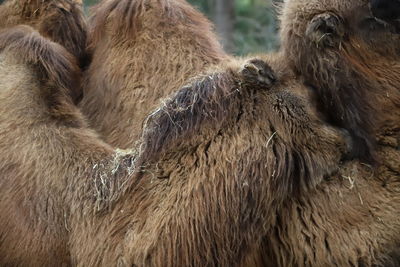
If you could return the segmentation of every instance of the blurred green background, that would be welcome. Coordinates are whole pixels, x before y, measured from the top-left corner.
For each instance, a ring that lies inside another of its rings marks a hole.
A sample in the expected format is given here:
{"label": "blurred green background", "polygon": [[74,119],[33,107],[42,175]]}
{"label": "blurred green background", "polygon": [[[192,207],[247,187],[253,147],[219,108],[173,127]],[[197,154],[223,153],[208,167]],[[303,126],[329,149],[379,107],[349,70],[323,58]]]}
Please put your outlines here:
{"label": "blurred green background", "polygon": [[[245,55],[253,53],[257,53],[275,50],[279,44],[277,36],[277,26],[278,28],[276,6],[283,0],[187,0],[205,14],[212,20],[223,44],[226,50],[237,55]],[[83,0],[87,8],[100,0]]]}

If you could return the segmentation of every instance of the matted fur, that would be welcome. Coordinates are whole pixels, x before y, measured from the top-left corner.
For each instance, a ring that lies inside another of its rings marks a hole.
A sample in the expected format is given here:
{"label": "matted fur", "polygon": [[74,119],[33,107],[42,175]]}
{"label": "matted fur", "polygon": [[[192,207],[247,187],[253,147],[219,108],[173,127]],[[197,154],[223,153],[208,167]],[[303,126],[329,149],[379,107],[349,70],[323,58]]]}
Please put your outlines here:
{"label": "matted fur", "polygon": [[[318,114],[308,101],[312,101],[308,90],[296,81],[278,57],[266,58],[276,72],[277,82],[270,86],[249,86],[239,73],[243,62],[233,62],[227,66],[222,66],[192,81],[168,99],[147,118],[135,163],[140,170],[138,183],[127,191],[115,205],[112,212],[90,225],[77,225],[75,238],[80,241],[72,247],[83,266],[119,264],[129,266],[133,264],[140,266],[236,266],[252,251],[253,245],[258,244],[263,233],[268,229],[276,210],[289,195],[297,195],[311,190],[328,175],[337,170],[342,156],[347,150],[346,139],[339,130],[330,127],[319,120]],[[76,211],[78,222],[85,218]],[[102,223],[105,221],[114,222],[110,225]],[[87,244],[82,251],[80,244]]]}
{"label": "matted fur", "polygon": [[[254,255],[246,260],[244,264],[254,266],[396,266],[400,264],[398,211],[396,207],[399,203],[400,163],[400,113],[398,39],[388,27],[383,27],[374,20],[366,7],[367,1],[312,1],[290,0],[285,2],[283,9],[281,34],[283,51],[288,57],[289,63],[303,82],[315,91],[325,104],[325,113],[330,116],[338,116],[333,112],[346,108],[351,120],[365,116],[365,121],[372,121],[367,138],[376,144],[376,153],[380,166],[377,170],[356,161],[347,163],[337,176],[333,176],[330,180],[320,183],[316,190],[300,197],[288,199],[278,213],[273,225],[261,244],[254,247]],[[313,19],[326,13],[338,15],[343,36],[335,36],[335,31],[322,37],[319,43],[306,34],[307,29]],[[326,47],[322,41],[326,37],[333,41]],[[344,89],[352,87],[357,92],[349,92]],[[361,94],[362,99],[354,98],[354,94]],[[343,125],[351,130],[351,124]],[[329,108],[332,104],[336,106],[333,110]],[[362,105],[363,101],[368,101],[367,105]],[[366,156],[362,150],[360,156]],[[356,127],[366,127],[361,124]],[[335,44],[340,46],[329,46]]]}
{"label": "matted fur", "polygon": [[[81,230],[77,236],[81,242],[91,245],[84,252],[77,244],[76,251],[84,265],[108,265],[114,261],[122,265],[157,266],[329,266],[337,263],[344,266],[397,266],[399,257],[398,248],[400,233],[399,213],[396,208],[400,202],[399,191],[399,168],[394,162],[400,161],[400,153],[393,147],[379,146],[379,153],[386,161],[375,174],[372,168],[357,161],[347,162],[335,175],[328,175],[339,165],[338,156],[343,155],[345,144],[340,139],[340,132],[322,123],[313,107],[312,93],[289,73],[281,56],[266,59],[277,73],[278,82],[271,87],[245,87],[237,73],[240,65],[226,66],[198,78],[180,90],[149,116],[145,127],[136,163],[141,165],[140,181],[115,205],[114,213],[105,215],[105,220],[119,222],[111,229],[99,221]],[[112,240],[103,234],[98,242],[98,232],[113,233]],[[341,142],[339,152],[333,148]],[[116,246],[121,253],[115,253]]]}
{"label": "matted fur", "polygon": [[[399,193],[399,155],[396,138],[388,138],[378,148],[384,163],[375,175],[369,167],[356,162],[347,162],[336,175],[328,175],[340,167],[340,159],[346,151],[345,137],[342,132],[325,124],[316,110],[312,95],[289,71],[282,54],[265,59],[276,73],[277,81],[271,86],[249,86],[238,73],[244,62],[234,62],[229,66],[222,66],[192,81],[153,112],[147,121],[137,154],[115,151],[98,140],[94,133],[84,128],[78,111],[66,99],[65,109],[76,112],[76,123],[62,123],[52,115],[53,110],[43,96],[47,89],[40,80],[49,76],[50,84],[58,78],[36,73],[40,60],[26,61],[18,57],[18,51],[5,49],[1,54],[0,121],[0,152],[1,228],[0,258],[3,264],[50,266],[65,264],[84,266],[136,265],[141,266],[207,266],[268,265],[272,266],[387,265],[397,266],[400,223],[398,219]],[[51,44],[40,48],[50,53],[58,50]],[[12,31],[2,34],[11,41]],[[28,31],[21,40],[33,38]],[[27,32],[26,28],[17,28],[16,33]],[[70,58],[65,50],[63,58]]]}
{"label": "matted fur", "polygon": [[89,48],[93,56],[93,61],[85,75],[84,92],[84,98],[80,106],[83,112],[87,116],[92,127],[97,130],[106,141],[114,146],[124,148],[131,147],[140,136],[144,119],[161,102],[159,101],[185,84],[189,78],[195,76],[208,67],[217,63],[227,58],[216,38],[209,21],[200,13],[183,0],[108,0],[100,2],[93,10],[90,22],[90,33]]}
{"label": "matted fur", "polygon": [[87,31],[87,27],[83,12],[82,1],[78,0],[7,0],[0,5],[0,29],[8,28],[14,26],[24,24],[31,26],[40,32],[40,34],[63,46],[78,59],[81,66],[88,64],[88,57],[86,51]]}
{"label": "matted fur", "polygon": [[[138,152],[115,151],[100,141],[94,133],[88,129],[63,87],[70,85],[67,71],[58,73],[55,68],[65,65],[72,78],[77,69],[67,52],[58,45],[45,39],[28,27],[19,27],[0,33],[0,81],[2,86],[0,90],[0,156],[0,215],[0,264],[6,265],[57,266],[61,264],[83,266],[108,266],[117,264],[124,266],[228,266],[237,265],[266,232],[277,207],[291,193],[311,190],[328,174],[337,170],[341,156],[346,152],[346,143],[342,132],[328,126],[318,119],[318,115],[309,103],[310,97],[305,87],[290,79],[291,75],[274,57],[267,59],[276,73],[276,81],[268,86],[254,86],[240,73],[242,62],[234,62],[188,84],[149,117]],[[61,111],[68,113],[71,117],[59,116]],[[158,143],[163,137],[167,142]],[[48,101],[53,96],[57,101]]]}
{"label": "matted fur", "polygon": [[[328,145],[334,140],[334,136],[330,136],[331,140],[324,140],[320,133],[329,133],[329,127],[324,127],[319,119],[316,111],[311,108],[312,97],[291,75],[282,68],[279,74],[280,83],[273,86],[273,90],[265,95],[264,91],[258,92],[257,90],[266,86],[253,84],[249,87],[257,89],[250,93],[242,89],[247,87],[241,82],[240,75],[236,73],[240,65],[236,63],[222,68],[223,72],[214,72],[198,77],[192,83],[178,91],[172,98],[165,101],[163,106],[148,117],[141,142],[141,154],[139,161],[149,163],[159,160],[160,155],[167,154],[171,151],[184,151],[190,146],[196,147],[207,138],[211,138],[216,134],[220,134],[227,128],[232,127],[234,132],[243,119],[250,128],[255,127],[261,118],[272,124],[266,129],[260,129],[268,132],[276,160],[276,165],[268,167],[276,170],[275,176],[278,184],[274,186],[278,191],[283,187],[290,188],[281,191],[284,196],[286,191],[296,193],[312,188],[321,181],[324,173],[331,169],[330,164],[325,158],[333,155],[319,154],[317,147],[313,145],[311,140],[316,139],[321,146]],[[275,63],[276,58],[267,58],[267,62],[271,61],[281,67],[280,63]],[[346,146],[339,149],[344,155],[347,150]],[[253,114],[245,114],[251,110]],[[305,103],[303,98],[309,99]]]}
{"label": "matted fur", "polygon": [[[329,127],[319,120],[308,91],[289,73],[281,57],[266,58],[276,73],[277,81],[270,87],[249,87],[238,72],[241,68],[239,62],[217,69],[182,89],[149,117],[138,153],[115,151],[99,141],[91,131],[55,119],[41,91],[45,88],[36,71],[38,60],[27,62],[11,49],[2,51],[0,106],[1,156],[1,231],[0,256],[3,265],[53,266],[62,264],[84,266],[136,265],[141,266],[228,266],[264,264],[273,266],[302,265],[360,264],[369,265],[395,262],[399,228],[398,215],[398,171],[395,164],[382,170],[380,176],[372,177],[366,166],[350,162],[328,181],[322,178],[339,167],[339,159],[347,149],[341,132]],[[0,35],[1,40],[26,32],[21,40],[34,38],[25,27]],[[47,52],[54,59],[54,43],[34,50]],[[65,109],[75,110],[70,101],[64,101]],[[36,35],[39,44],[48,42]]]}
{"label": "matted fur", "polygon": [[[302,130],[309,136],[307,121],[294,94],[305,80],[279,76],[281,81],[296,81],[297,86],[288,86],[289,93],[283,99],[283,105],[269,105],[271,99],[259,91],[240,94],[232,72],[217,71],[195,81],[168,100],[148,118],[138,161],[147,165],[138,187],[122,203],[116,204],[123,214],[116,215],[120,225],[128,225],[130,221],[124,214],[135,214],[140,219],[134,223],[141,230],[133,229],[125,234],[118,234],[121,228],[115,227],[115,239],[104,247],[97,247],[98,255],[109,251],[106,257],[127,265],[133,262],[140,266],[169,266],[173,265],[194,266],[234,266],[240,263],[245,266],[329,266],[337,264],[341,266],[397,266],[399,262],[399,244],[400,224],[398,220],[399,180],[398,121],[397,91],[391,91],[386,101],[381,90],[378,99],[383,104],[378,111],[381,119],[370,126],[379,130],[378,154],[382,165],[375,171],[357,161],[345,163],[338,174],[321,179],[308,179],[309,166],[323,162],[312,160],[303,160],[311,144],[292,150],[295,154],[287,153],[297,142],[310,141],[301,134]],[[378,66],[372,72],[384,70],[397,61],[385,57],[384,53],[371,54],[376,56],[368,62]],[[87,265],[108,265],[107,261],[96,257],[84,258],[88,251],[79,253]],[[270,165],[270,146],[274,147],[273,152],[280,165],[276,172],[262,168]],[[395,67],[382,83],[395,85],[397,72]],[[155,203],[145,198],[157,196],[160,188],[168,188],[162,195],[163,202]],[[368,55],[373,51],[368,47],[361,47],[348,55]],[[279,119],[292,114],[303,114],[287,120],[297,127],[290,128]],[[87,228],[87,244],[97,233]],[[127,253],[113,254],[113,247],[118,247]],[[271,64],[279,70],[286,69],[285,60],[281,59],[282,67]],[[127,210],[128,203],[140,203],[145,203]],[[266,231],[263,240],[253,237],[262,234],[260,227]],[[269,120],[272,113],[276,115],[285,110],[282,116],[272,116],[279,121]],[[146,220],[148,215],[152,218],[163,217],[162,221]],[[284,140],[276,139],[276,132],[280,133]],[[280,101],[282,92],[273,96]],[[321,153],[328,152],[318,143]],[[270,183],[257,177],[271,178]],[[282,108],[268,112],[274,106]],[[105,229],[98,223],[96,229]],[[361,112],[366,106],[353,112]],[[308,104],[314,103],[306,97]],[[314,166],[311,170],[322,170]],[[321,1],[321,11],[325,11]],[[215,196],[208,195],[217,191]],[[294,13],[302,11],[294,9]]]}
{"label": "matted fur", "polygon": [[[142,150],[147,162],[163,156],[172,168],[168,172],[158,160],[153,175],[169,180],[172,187],[174,176],[193,168],[209,168],[212,177],[223,175],[232,179],[236,186],[228,186],[239,190],[234,194],[239,199],[231,198],[225,194],[218,200],[223,211],[246,204],[239,202],[243,195],[250,198],[253,206],[262,207],[270,197],[269,213],[256,215],[248,205],[244,208],[252,219],[260,219],[267,233],[263,239],[239,248],[232,246],[232,254],[218,254],[221,266],[235,266],[238,262],[230,259],[236,255],[242,255],[242,266],[331,266],[337,264],[341,266],[397,266],[400,262],[400,223],[396,218],[400,215],[396,208],[400,201],[400,177],[398,140],[391,144],[379,143],[377,151],[382,164],[377,170],[357,161],[347,162],[340,170],[338,174],[326,176],[324,180],[311,178],[321,177],[317,170],[327,171],[328,163],[320,160],[326,157],[327,148],[321,136],[313,138],[315,126],[302,108],[302,102],[296,97],[299,92],[303,97],[307,90],[292,76],[286,76],[283,58],[275,58],[280,64],[269,58],[275,69],[280,70],[279,81],[273,88],[285,88],[289,92],[272,89],[265,99],[263,95],[264,91],[241,92],[238,88],[235,72],[231,70],[206,75],[180,91],[148,118]],[[213,213],[209,200],[204,196],[206,213],[191,210],[197,208],[189,206],[187,213],[196,213],[188,218],[197,218],[195,225],[200,224],[202,216],[224,220],[218,212]],[[211,178],[208,185],[193,185],[193,190],[200,190],[199,194],[193,193],[193,198],[201,198],[203,192],[209,192],[222,183]],[[178,264],[199,266],[208,265],[196,258],[200,252],[196,252],[196,257],[184,262],[179,256],[164,266]],[[264,192],[268,199],[260,199],[256,191],[239,192],[256,179],[258,186],[267,188]],[[317,140],[321,154],[313,156],[307,148],[312,148],[312,139]],[[177,169],[173,159],[180,158],[184,154],[193,165],[188,168],[181,158]],[[156,263],[149,254],[149,259],[141,265],[164,265],[161,258]],[[186,248],[180,255],[192,255],[193,251],[201,251],[205,248]],[[165,247],[173,246],[170,252],[160,249],[166,253],[183,249],[176,245],[170,244]],[[243,180],[236,180],[235,170],[240,170]],[[200,234],[195,228],[189,231],[194,238]],[[256,177],[270,177],[270,182],[259,181]],[[243,145],[244,152],[238,158],[234,156]],[[264,139],[265,147],[259,144],[260,136],[270,137]],[[396,132],[386,135],[387,140],[396,136]],[[178,229],[169,227],[168,233],[176,233]],[[250,218],[242,232],[252,224]],[[308,106],[314,103],[306,96]],[[227,238],[222,241],[228,244],[233,241]],[[277,162],[270,161],[270,152]],[[238,219],[230,216],[226,221]],[[246,102],[253,98],[252,105]],[[266,167],[264,174],[262,165]],[[183,243],[177,239],[178,244]]]}

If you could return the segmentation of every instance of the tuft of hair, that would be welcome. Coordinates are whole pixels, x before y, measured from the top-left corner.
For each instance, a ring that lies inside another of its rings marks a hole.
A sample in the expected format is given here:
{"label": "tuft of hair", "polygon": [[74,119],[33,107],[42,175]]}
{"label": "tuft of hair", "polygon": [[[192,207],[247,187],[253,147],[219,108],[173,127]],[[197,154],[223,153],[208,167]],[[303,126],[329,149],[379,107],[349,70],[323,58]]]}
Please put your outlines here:
{"label": "tuft of hair", "polygon": [[198,134],[205,125],[218,129],[222,127],[227,122],[225,118],[227,110],[237,110],[232,107],[238,104],[234,100],[236,95],[240,92],[238,89],[239,85],[235,77],[230,71],[226,73],[215,73],[194,78],[192,82],[182,88],[173,96],[165,101],[161,107],[148,116],[145,123],[142,139],[142,147],[140,148],[141,162],[145,162],[158,160],[163,153],[186,143],[193,141],[193,137]]}
{"label": "tuft of hair", "polygon": [[[266,101],[254,96],[255,90],[259,90],[254,86],[246,87],[233,71],[219,72],[198,76],[168,99],[148,117],[143,128],[143,134],[139,144],[138,155],[135,159],[135,166],[142,166],[159,162],[163,159],[177,158],[178,153],[190,153],[201,144],[210,144],[210,139],[218,135],[240,128],[238,124],[240,120],[246,120],[246,124],[254,119],[252,126],[259,122],[261,114],[246,116],[245,112],[247,99],[257,98],[259,102]],[[265,158],[261,161],[263,166],[268,165],[267,170],[273,170],[272,179],[273,187],[282,194],[295,194],[312,189],[321,182],[325,175],[335,171],[341,155],[346,153],[344,146],[344,138],[334,144],[330,139],[326,139],[316,130],[320,126],[308,116],[307,103],[300,97],[287,91],[275,91],[262,106],[276,106],[268,110],[269,115],[260,119],[269,122],[269,126],[263,129],[271,134],[265,155],[274,159],[265,164]],[[243,164],[251,165],[260,159],[248,162],[243,157]],[[249,105],[255,104],[250,100]]]}
{"label": "tuft of hair", "polygon": [[66,106],[73,106],[74,101],[80,97],[80,83],[81,73],[75,58],[64,48],[58,44],[51,41],[45,38],[32,28],[25,25],[20,25],[0,32],[0,52],[12,53],[16,60],[32,66],[43,88],[42,92],[50,109],[54,111],[62,111],[62,114],[55,112],[59,115],[62,115],[65,119],[74,114],[66,114],[67,110],[65,110]]}

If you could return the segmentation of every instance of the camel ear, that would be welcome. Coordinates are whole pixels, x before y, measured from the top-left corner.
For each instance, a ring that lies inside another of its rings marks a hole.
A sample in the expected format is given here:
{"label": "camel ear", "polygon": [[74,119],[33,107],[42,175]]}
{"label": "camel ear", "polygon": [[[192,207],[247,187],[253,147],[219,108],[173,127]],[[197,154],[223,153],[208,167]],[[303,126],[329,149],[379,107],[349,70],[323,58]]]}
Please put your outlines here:
{"label": "camel ear", "polygon": [[76,101],[80,96],[80,71],[74,56],[69,53],[61,46],[43,37],[31,27],[22,25],[5,30],[0,32],[0,51],[5,51],[12,54],[17,61],[24,63],[33,67],[37,74],[40,82],[47,86],[42,86],[43,90],[48,90],[43,93],[46,97],[49,104],[53,107],[62,103]]}

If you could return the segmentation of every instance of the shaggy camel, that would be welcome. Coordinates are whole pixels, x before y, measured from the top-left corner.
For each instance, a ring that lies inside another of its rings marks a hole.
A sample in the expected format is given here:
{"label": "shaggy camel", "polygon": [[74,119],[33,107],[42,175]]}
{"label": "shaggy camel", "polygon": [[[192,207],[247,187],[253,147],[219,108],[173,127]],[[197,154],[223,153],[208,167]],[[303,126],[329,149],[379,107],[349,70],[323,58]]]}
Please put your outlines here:
{"label": "shaggy camel", "polygon": [[82,0],[7,0],[0,5],[0,29],[11,27],[23,24],[31,26],[40,32],[44,36],[64,46],[67,50],[78,58],[82,67],[88,63],[88,57],[86,53],[87,29],[86,21],[84,17],[82,4]]}
{"label": "shaggy camel", "polygon": [[357,162],[347,163],[338,175],[320,184],[317,189],[305,195],[287,200],[279,211],[270,231],[264,238],[262,245],[254,248],[257,252],[247,260],[253,265],[282,266],[400,266],[400,250],[399,213],[397,208],[400,196],[400,89],[399,36],[394,34],[391,28],[374,19],[369,11],[368,1],[334,1],[330,0],[318,1],[289,0],[284,3],[281,17],[282,23],[281,29],[282,49],[287,56],[288,63],[300,79],[319,96],[316,98],[323,102],[320,108],[332,123],[348,127],[352,134],[364,139],[372,145],[365,151],[358,141],[353,145],[357,154],[368,158],[369,153],[375,154],[375,169]]}
{"label": "shaggy camel", "polygon": [[[317,97],[303,83],[302,77],[295,77],[287,67],[285,55],[276,55],[266,59],[272,69],[259,60],[249,62],[241,69],[242,62],[219,68],[191,82],[168,100],[148,118],[137,153],[127,154],[112,149],[98,140],[95,134],[88,130],[67,96],[77,69],[66,52],[56,45],[44,40],[24,27],[0,34],[3,88],[0,92],[1,153],[3,157],[0,165],[2,197],[0,207],[2,211],[0,254],[4,264],[54,265],[61,262],[82,266],[104,265],[173,266],[232,266],[237,265],[302,266],[363,266],[367,265],[398,266],[400,221],[397,207],[400,203],[398,136],[395,128],[398,109],[392,97],[378,110],[385,119],[371,126],[380,125],[377,153],[382,164],[374,174],[369,167],[356,161],[344,163],[337,174],[328,175],[339,167],[339,159],[347,152],[346,134],[321,122],[322,115],[315,109]],[[383,85],[395,84],[394,73]],[[61,64],[70,68],[69,74],[56,67]],[[391,60],[384,57],[376,59],[376,64]],[[32,51],[28,43],[43,47]],[[396,72],[394,59],[391,71]]]}
{"label": "shaggy camel", "polygon": [[240,263],[265,234],[280,205],[287,197],[311,190],[327,176],[337,170],[342,157],[349,149],[348,139],[344,131],[326,125],[313,107],[312,92],[294,79],[278,54],[262,60],[230,63],[199,77],[180,90],[148,118],[137,152],[128,153],[113,149],[98,139],[95,133],[88,129],[78,110],[74,107],[70,94],[79,77],[79,70],[72,56],[60,46],[42,37],[26,25],[0,32],[0,156],[0,256],[0,265],[37,266],[57,266],[61,264],[83,266],[233,266]]}
{"label": "shaggy camel", "polygon": [[[380,164],[375,172],[369,167],[356,161],[346,163],[339,174],[319,184],[317,188],[308,193],[287,199],[270,222],[264,222],[271,227],[262,243],[255,242],[252,251],[243,262],[244,265],[290,266],[365,265],[396,265],[398,261],[398,244],[399,228],[397,206],[399,202],[398,190],[399,178],[398,128],[399,116],[398,91],[396,86],[399,75],[397,53],[398,37],[373,20],[366,7],[367,1],[298,1],[292,0],[286,2],[283,10],[281,35],[283,51],[289,57],[285,61],[293,68],[297,78],[317,93],[316,102],[323,101],[319,108],[330,122],[348,129],[355,141],[353,155],[368,161],[377,160]],[[325,16],[327,10],[338,13],[341,32],[331,31],[338,21]],[[153,20],[151,15],[143,13],[143,19]],[[162,172],[155,177],[170,177]],[[129,22],[124,24],[123,30],[130,27]],[[142,27],[143,31],[154,28]],[[163,136],[159,139],[160,144],[164,141]],[[150,76],[157,80],[159,76]],[[177,147],[179,152],[185,149]],[[107,121],[103,123],[120,123]],[[107,98],[103,101],[114,101]],[[118,112],[126,108],[124,105]],[[133,15],[132,21],[137,21]],[[378,137],[376,142],[374,134]]]}

